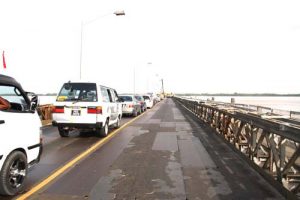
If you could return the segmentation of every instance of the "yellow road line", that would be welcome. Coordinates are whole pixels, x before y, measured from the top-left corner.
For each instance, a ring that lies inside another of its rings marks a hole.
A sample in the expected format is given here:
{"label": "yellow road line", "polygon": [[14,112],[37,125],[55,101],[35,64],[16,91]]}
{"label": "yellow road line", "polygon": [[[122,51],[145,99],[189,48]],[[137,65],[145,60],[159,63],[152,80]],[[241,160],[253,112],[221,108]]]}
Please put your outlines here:
{"label": "yellow road line", "polygon": [[115,136],[116,134],[127,126],[135,121],[145,114],[147,112],[144,112],[144,113],[126,123],[119,128],[112,132],[106,137],[102,139],[93,145],[88,149],[80,154],[76,157],[70,161],[53,173],[48,177],[24,194],[17,198],[17,200],[24,200],[26,199],[44,187],[67,170],[73,166],[78,162],[102,146]]}

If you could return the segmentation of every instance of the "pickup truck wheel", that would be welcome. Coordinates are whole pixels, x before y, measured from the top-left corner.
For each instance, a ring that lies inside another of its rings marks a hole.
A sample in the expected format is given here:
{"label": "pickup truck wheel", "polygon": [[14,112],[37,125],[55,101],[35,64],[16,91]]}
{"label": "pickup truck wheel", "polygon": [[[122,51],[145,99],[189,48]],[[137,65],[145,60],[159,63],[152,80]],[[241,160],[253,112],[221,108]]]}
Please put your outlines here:
{"label": "pickup truck wheel", "polygon": [[8,195],[11,196],[19,193],[23,191],[24,187],[24,182],[26,178],[28,168],[27,159],[24,153],[23,153],[19,151],[13,151],[7,158],[3,165],[0,175],[0,194],[4,195]]}
{"label": "pickup truck wheel", "polygon": [[108,129],[109,131],[108,125],[108,121],[106,121],[103,127],[99,129],[96,130],[96,135],[100,137],[106,137],[108,134]]}
{"label": "pickup truck wheel", "polygon": [[69,135],[69,130],[64,129],[59,127],[58,129],[59,133],[60,136],[63,137],[68,137]]}

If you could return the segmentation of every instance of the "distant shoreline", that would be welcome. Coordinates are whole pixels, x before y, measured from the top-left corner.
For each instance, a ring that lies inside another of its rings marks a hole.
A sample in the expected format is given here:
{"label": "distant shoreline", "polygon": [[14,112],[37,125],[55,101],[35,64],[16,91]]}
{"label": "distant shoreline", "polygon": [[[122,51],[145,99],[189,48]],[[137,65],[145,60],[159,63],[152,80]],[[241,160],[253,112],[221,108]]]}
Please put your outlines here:
{"label": "distant shoreline", "polygon": [[174,95],[181,96],[251,96],[260,97],[258,96],[265,97],[300,97],[300,94],[283,94],[265,93],[199,93],[178,93]]}

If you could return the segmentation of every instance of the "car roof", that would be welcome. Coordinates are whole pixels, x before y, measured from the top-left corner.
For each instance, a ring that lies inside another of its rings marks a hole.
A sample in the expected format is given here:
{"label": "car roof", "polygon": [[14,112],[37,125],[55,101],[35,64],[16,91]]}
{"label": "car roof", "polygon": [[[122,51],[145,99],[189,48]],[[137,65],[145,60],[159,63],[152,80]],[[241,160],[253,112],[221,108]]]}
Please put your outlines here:
{"label": "car roof", "polygon": [[68,83],[90,83],[98,85],[102,87],[103,87],[115,90],[114,88],[106,86],[100,84],[96,81],[81,80],[75,80],[71,81],[65,82],[65,84]]}
{"label": "car roof", "polygon": [[13,78],[9,76],[3,75],[0,74],[0,84],[6,85],[10,85],[15,86],[22,89],[21,85]]}
{"label": "car roof", "polygon": [[136,95],[128,94],[119,94],[119,96],[134,96]]}

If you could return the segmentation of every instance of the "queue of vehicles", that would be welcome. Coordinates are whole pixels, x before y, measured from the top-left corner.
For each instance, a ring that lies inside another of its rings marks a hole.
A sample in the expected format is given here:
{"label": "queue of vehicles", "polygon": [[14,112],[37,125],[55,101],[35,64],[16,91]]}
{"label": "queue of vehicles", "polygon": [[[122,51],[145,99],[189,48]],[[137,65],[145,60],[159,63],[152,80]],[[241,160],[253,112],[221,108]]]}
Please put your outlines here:
{"label": "queue of vehicles", "polygon": [[[15,195],[23,191],[28,169],[40,160],[42,150],[41,123],[36,108],[38,104],[37,96],[33,93],[24,91],[21,85],[14,79],[8,76],[0,75],[0,98],[9,104],[8,108],[0,107],[0,195]],[[82,81],[70,82],[64,83],[57,96],[53,111],[53,118],[52,125],[56,126],[61,137],[68,137],[71,130],[77,129],[81,132],[89,131],[93,130],[98,137],[106,137],[109,133],[109,127],[118,128],[123,115],[129,115],[136,116],[149,109],[161,99],[148,94],[141,95],[135,94],[125,94],[119,95],[115,89],[101,85],[96,82],[86,82]]]}
{"label": "queue of vehicles", "polygon": [[[120,126],[120,122],[123,115],[131,115],[135,117],[153,106],[153,101],[150,95],[129,94],[119,95],[115,89],[104,86],[96,82],[91,82],[81,81],[71,82],[69,81],[63,85],[55,101],[52,117],[53,117],[52,125],[58,127],[58,130],[61,137],[67,137],[72,129],[78,129],[82,132],[94,130],[97,136],[104,137],[108,135],[109,127],[113,127],[117,128]],[[144,96],[148,98],[146,102]]]}
{"label": "queue of vehicles", "polygon": [[153,98],[149,95],[141,95],[125,94],[120,95],[120,96],[122,104],[122,108],[123,114],[127,115],[136,116],[144,112],[148,109],[152,108],[154,103],[152,102],[154,102]]}

